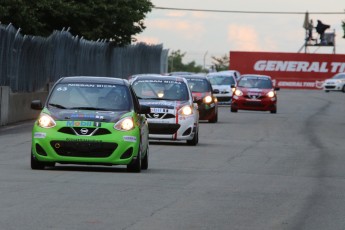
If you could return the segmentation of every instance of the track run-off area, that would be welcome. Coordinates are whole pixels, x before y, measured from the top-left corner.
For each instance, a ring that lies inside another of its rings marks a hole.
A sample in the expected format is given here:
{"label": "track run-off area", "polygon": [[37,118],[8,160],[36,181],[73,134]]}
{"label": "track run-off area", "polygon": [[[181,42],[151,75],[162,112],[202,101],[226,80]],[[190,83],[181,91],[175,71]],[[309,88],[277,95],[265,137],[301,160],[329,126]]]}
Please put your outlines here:
{"label": "track run-off area", "polygon": [[231,114],[229,106],[219,106],[219,123],[200,122],[199,141],[198,146],[189,146],[184,142],[150,142],[149,169],[140,173],[127,173],[124,166],[92,166],[60,165],[44,170],[31,170],[30,165],[31,131],[34,120],[0,127],[0,229],[9,230],[56,230],[93,230],[97,229],[156,230],[204,229],[217,230],[296,230],[300,229],[321,230],[345,230],[345,93],[328,93],[318,90],[289,90],[281,89],[278,93],[278,104],[277,115],[268,112],[240,111]]}

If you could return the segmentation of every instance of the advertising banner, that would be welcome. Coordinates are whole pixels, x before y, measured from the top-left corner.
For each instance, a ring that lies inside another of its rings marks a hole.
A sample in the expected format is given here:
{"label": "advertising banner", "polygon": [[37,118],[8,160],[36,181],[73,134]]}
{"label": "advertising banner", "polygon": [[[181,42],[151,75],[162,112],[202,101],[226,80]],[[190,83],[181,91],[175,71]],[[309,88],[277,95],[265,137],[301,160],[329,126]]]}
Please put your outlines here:
{"label": "advertising banner", "polygon": [[345,72],[345,55],[333,54],[320,54],[298,53],[257,52],[250,52],[230,51],[230,62],[229,69],[237,70],[242,74],[259,74],[271,76],[276,86],[281,88],[302,89],[321,89],[324,80],[330,78],[340,72]]}

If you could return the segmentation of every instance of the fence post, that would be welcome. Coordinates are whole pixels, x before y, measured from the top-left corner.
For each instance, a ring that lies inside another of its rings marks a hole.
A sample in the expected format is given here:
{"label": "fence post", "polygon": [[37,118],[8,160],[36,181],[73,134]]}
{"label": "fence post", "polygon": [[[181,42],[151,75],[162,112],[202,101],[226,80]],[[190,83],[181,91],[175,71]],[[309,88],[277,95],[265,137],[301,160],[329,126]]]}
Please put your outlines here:
{"label": "fence post", "polygon": [[4,126],[4,125],[8,124],[8,118],[9,104],[9,100],[10,88],[7,86],[0,86],[0,126]]}

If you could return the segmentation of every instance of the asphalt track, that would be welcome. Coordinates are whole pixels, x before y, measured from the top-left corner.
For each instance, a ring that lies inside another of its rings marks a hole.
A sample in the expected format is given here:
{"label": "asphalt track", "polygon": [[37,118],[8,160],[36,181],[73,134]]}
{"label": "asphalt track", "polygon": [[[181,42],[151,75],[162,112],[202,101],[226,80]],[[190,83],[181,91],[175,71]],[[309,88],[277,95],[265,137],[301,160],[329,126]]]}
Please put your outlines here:
{"label": "asphalt track", "polygon": [[207,229],[218,230],[345,230],[345,93],[326,93],[315,90],[282,90],[278,92],[279,102],[277,114],[267,112],[241,111],[231,114],[228,107],[220,107],[219,122],[215,124],[201,122],[200,127],[200,143],[196,146],[188,146],[184,143],[151,142],[149,169],[139,174],[127,173],[124,167],[66,166],[59,165],[55,168],[42,171],[30,169],[30,148],[32,121],[17,124],[0,128],[0,230],[7,230],[104,230],[114,229],[133,230]]}

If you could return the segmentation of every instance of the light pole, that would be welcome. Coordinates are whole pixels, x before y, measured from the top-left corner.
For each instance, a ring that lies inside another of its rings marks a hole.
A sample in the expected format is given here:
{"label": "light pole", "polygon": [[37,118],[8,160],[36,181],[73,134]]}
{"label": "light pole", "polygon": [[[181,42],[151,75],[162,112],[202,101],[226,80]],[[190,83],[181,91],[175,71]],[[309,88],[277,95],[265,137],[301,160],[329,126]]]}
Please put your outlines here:
{"label": "light pole", "polygon": [[204,71],[206,69],[205,65],[207,64],[204,62],[206,62],[205,58],[206,60],[206,56],[208,52],[207,50],[204,55],[203,61],[203,65]]}

